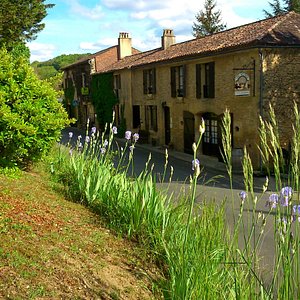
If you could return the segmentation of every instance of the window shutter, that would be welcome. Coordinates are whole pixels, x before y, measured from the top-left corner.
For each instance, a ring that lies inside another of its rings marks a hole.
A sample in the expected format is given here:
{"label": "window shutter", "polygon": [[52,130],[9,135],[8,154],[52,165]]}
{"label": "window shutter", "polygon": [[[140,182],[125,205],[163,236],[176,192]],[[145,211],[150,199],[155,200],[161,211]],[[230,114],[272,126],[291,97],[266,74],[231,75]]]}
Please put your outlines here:
{"label": "window shutter", "polygon": [[176,69],[175,67],[171,67],[171,97],[176,97]]}
{"label": "window shutter", "polygon": [[186,65],[181,66],[183,67],[183,89],[182,94],[184,98],[186,95],[186,73],[187,75],[186,69]]}
{"label": "window shutter", "polygon": [[156,92],[156,70],[157,69],[153,68],[152,73],[153,78],[152,79],[152,93],[155,94]]}
{"label": "window shutter", "polygon": [[209,89],[208,94],[209,92],[209,98],[214,98],[215,96],[215,64],[216,63],[213,62],[209,63]]}
{"label": "window shutter", "polygon": [[200,99],[201,97],[201,64],[196,64],[196,98]]}
{"label": "window shutter", "polygon": [[148,88],[147,85],[147,70],[143,70],[143,93],[146,94],[148,93],[147,88]]}

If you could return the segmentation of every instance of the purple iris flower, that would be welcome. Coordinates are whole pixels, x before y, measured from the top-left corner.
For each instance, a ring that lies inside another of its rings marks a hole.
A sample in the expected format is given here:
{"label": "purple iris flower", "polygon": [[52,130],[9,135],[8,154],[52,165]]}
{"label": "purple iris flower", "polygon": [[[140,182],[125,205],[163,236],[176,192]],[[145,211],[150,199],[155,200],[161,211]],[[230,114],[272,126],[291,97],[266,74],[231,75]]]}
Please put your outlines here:
{"label": "purple iris flower", "polygon": [[198,167],[200,166],[200,162],[197,158],[194,160],[192,160],[192,169],[193,171]]}
{"label": "purple iris flower", "polygon": [[125,134],[125,138],[126,140],[130,140],[131,138],[131,133],[132,135],[131,131],[126,131]]}
{"label": "purple iris flower", "polygon": [[112,129],[113,134],[117,134],[117,127],[115,126],[113,126]]}
{"label": "purple iris flower", "polygon": [[92,127],[91,130],[92,133],[95,134],[97,129],[96,127]]}
{"label": "purple iris flower", "polygon": [[138,133],[134,133],[133,136],[134,143],[135,142],[137,142],[139,138],[139,134]]}
{"label": "purple iris flower", "polygon": [[294,205],[293,208],[293,220],[294,222],[297,218],[299,223],[300,221],[300,205]]}
{"label": "purple iris flower", "polygon": [[89,143],[90,142],[90,138],[91,137],[87,136],[85,138],[86,143]]}
{"label": "purple iris flower", "polygon": [[239,195],[242,201],[243,202],[244,202],[247,196],[247,193],[244,191],[240,191]]}
{"label": "purple iris flower", "polygon": [[268,205],[268,207],[272,209],[272,208],[276,208],[279,201],[279,196],[276,194],[271,194],[269,197],[269,198],[266,203],[266,208]]}
{"label": "purple iris flower", "polygon": [[103,148],[104,146],[105,148],[108,146],[108,142],[106,138],[103,144]]}
{"label": "purple iris flower", "polygon": [[292,188],[288,186],[281,188],[281,196],[280,198],[282,207],[283,206],[287,206],[289,205],[289,201],[292,196],[293,192]]}

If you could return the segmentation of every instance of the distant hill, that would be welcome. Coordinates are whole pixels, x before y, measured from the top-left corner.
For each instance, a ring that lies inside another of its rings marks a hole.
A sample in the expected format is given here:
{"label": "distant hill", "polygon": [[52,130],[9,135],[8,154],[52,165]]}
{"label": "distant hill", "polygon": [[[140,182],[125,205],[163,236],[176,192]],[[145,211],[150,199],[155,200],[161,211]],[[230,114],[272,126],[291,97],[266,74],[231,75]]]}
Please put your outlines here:
{"label": "distant hill", "polygon": [[67,54],[69,55],[64,54],[56,57],[47,61],[41,62],[35,61],[31,63],[31,65],[40,79],[47,79],[51,77],[56,75],[61,69],[61,68],[73,63],[77,61],[86,56],[90,55],[90,53],[85,53],[87,54]]}

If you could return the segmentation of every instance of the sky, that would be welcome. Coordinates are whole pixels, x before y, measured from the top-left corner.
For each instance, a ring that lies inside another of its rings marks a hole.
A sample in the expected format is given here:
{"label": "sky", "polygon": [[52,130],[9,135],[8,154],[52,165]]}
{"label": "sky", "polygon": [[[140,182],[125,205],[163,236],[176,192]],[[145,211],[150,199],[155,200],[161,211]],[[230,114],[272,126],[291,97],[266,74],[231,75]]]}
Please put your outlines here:
{"label": "sky", "polygon": [[[117,44],[117,40],[120,32],[128,32],[132,40],[132,46],[141,51],[152,49],[160,47],[163,29],[173,29],[176,37],[176,42],[181,42],[192,39],[192,25],[196,21],[195,16],[199,11],[203,9],[205,0],[51,0],[45,2],[55,4],[54,8],[49,9],[47,17],[43,20],[45,27],[38,35],[36,39],[28,44],[31,52],[31,61],[44,61],[62,54],[85,53],[93,53]],[[217,9],[221,11],[222,22],[226,24],[228,29],[234,27],[259,20],[264,18],[263,9],[270,10],[269,0],[216,0]]]}

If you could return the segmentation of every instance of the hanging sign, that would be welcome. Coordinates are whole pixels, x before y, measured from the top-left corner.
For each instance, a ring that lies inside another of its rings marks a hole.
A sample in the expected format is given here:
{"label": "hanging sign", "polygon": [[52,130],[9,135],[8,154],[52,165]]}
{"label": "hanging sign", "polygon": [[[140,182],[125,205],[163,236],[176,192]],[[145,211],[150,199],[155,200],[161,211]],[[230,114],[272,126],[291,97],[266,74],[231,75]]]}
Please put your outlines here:
{"label": "hanging sign", "polygon": [[250,77],[247,73],[243,72],[239,72],[235,77],[235,95],[238,96],[250,96]]}

